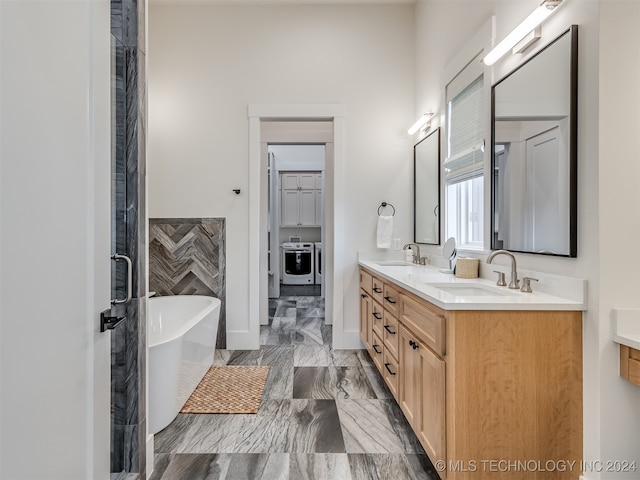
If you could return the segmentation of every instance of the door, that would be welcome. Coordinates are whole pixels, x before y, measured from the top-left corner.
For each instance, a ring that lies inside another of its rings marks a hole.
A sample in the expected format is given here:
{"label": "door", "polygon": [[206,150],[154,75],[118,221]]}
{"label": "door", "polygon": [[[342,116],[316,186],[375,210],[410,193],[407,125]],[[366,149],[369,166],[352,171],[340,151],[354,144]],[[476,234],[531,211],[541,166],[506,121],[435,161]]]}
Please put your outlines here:
{"label": "door", "polygon": [[2,322],[0,345],[2,357],[0,425],[2,430],[1,466],[0,477],[27,479],[109,478],[109,335],[99,332],[99,312],[109,306],[109,152],[110,66],[109,6],[107,2],[4,2],[0,2],[2,79],[0,87],[2,135],[1,184],[0,299]]}
{"label": "door", "polygon": [[569,183],[569,164],[566,149],[561,144],[563,136],[561,125],[526,140],[526,159],[528,202],[528,210],[532,241],[531,250],[536,251],[565,252],[569,251],[568,217],[569,207],[569,196],[564,187]]}
{"label": "door", "polygon": [[271,152],[267,151],[267,159],[268,163],[267,168],[268,199],[267,240],[267,252],[268,298],[279,298],[280,294],[281,254],[279,229],[280,223],[280,217],[282,213],[278,207],[281,200],[281,192],[279,188],[280,179],[275,164],[275,155]]}

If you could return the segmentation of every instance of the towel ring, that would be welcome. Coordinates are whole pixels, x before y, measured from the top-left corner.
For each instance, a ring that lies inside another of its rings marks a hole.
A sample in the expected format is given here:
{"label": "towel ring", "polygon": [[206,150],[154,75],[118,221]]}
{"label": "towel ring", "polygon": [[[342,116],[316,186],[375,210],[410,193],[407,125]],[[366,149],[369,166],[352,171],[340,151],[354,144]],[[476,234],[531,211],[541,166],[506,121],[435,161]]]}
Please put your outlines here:
{"label": "towel ring", "polygon": [[391,204],[386,202],[382,202],[380,206],[378,208],[378,214],[380,217],[380,213],[381,209],[388,206],[392,208],[393,210],[392,216],[396,215],[395,214],[395,207]]}

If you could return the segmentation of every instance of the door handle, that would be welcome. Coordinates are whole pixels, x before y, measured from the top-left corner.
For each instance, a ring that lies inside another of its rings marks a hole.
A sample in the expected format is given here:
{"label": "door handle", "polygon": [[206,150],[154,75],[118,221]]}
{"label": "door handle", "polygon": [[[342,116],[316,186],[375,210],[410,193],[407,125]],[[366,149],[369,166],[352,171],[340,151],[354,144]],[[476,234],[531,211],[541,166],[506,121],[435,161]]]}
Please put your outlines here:
{"label": "door handle", "polygon": [[132,263],[131,259],[127,256],[118,254],[111,255],[111,259],[115,261],[122,260],[126,261],[127,267],[127,295],[125,299],[112,299],[110,304],[115,305],[127,303],[131,300],[132,296]]}

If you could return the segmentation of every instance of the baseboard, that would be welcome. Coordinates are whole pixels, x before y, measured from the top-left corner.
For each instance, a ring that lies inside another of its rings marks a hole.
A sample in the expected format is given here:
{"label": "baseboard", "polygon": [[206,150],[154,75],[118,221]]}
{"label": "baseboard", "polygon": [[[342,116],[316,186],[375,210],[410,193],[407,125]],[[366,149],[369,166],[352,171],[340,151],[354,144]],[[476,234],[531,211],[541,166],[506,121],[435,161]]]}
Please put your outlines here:
{"label": "baseboard", "polygon": [[256,350],[260,348],[259,335],[253,334],[248,331],[237,331],[233,332],[227,332],[227,350]]}
{"label": "baseboard", "polygon": [[363,349],[364,347],[361,341],[359,331],[349,331],[345,332],[342,332],[342,338],[338,339],[334,338],[336,340],[332,347],[335,349]]}
{"label": "baseboard", "polygon": [[146,441],[146,479],[150,478],[153,472],[154,466],[154,434],[148,434]]}

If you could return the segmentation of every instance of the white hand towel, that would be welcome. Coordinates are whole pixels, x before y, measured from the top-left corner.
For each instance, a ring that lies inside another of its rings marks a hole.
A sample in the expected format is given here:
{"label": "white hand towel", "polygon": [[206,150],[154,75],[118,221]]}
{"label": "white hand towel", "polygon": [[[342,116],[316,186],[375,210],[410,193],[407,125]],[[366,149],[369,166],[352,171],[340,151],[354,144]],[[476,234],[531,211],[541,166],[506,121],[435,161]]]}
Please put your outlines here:
{"label": "white hand towel", "polygon": [[393,216],[384,216],[380,215],[378,218],[377,231],[377,248],[391,248],[393,229]]}

